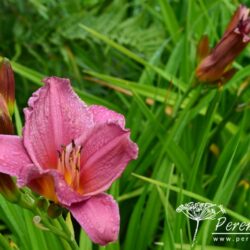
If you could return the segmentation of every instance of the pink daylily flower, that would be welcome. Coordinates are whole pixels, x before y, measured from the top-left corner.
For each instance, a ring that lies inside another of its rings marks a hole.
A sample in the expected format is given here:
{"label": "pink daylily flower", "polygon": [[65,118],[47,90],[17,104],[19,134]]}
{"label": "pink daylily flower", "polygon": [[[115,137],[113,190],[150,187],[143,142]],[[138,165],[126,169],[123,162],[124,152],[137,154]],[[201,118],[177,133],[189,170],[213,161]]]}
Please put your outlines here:
{"label": "pink daylily flower", "polygon": [[25,125],[23,131],[23,137],[8,135],[0,135],[0,172],[17,177],[18,186],[28,186],[34,191],[67,208],[94,242],[103,245],[116,240],[119,232],[119,212],[118,205],[111,196],[104,193],[122,173],[129,162],[137,157],[138,150],[137,145],[130,140],[130,131],[125,128],[125,121],[123,116],[104,107],[95,105],[89,106],[83,103],[73,91],[68,79],[49,77],[42,81],[46,84],[35,92],[28,102],[28,107],[24,109],[25,119]]}

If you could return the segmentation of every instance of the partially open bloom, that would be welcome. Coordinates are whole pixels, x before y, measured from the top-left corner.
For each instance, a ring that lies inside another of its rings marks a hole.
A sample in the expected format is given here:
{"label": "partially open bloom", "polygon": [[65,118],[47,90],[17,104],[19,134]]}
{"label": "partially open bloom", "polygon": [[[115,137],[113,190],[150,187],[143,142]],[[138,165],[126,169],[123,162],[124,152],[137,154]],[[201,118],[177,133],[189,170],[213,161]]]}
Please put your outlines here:
{"label": "partially open bloom", "polygon": [[249,35],[250,31],[250,26],[249,9],[245,6],[241,5],[237,10],[231,20],[222,38],[210,54],[201,61],[196,70],[196,74],[197,78],[201,81],[208,82],[214,82],[219,80],[223,80],[223,78],[228,78],[232,75],[233,71],[228,69],[230,65],[233,61],[247,45],[249,43],[250,39]]}
{"label": "partially open bloom", "polygon": [[18,185],[22,186],[26,185],[36,192],[55,202],[69,209],[74,217],[80,224],[94,242],[104,245],[117,239],[119,230],[119,214],[118,205],[111,196],[104,193],[110,186],[123,172],[129,161],[136,158],[138,150],[137,145],[130,140],[130,132],[125,127],[125,121],[123,116],[104,107],[95,105],[86,106],[72,90],[69,80],[55,77],[44,79],[45,86],[36,91],[29,100],[28,107],[24,110],[25,118],[25,124],[22,137],[6,135],[0,135],[0,172],[16,176]]}

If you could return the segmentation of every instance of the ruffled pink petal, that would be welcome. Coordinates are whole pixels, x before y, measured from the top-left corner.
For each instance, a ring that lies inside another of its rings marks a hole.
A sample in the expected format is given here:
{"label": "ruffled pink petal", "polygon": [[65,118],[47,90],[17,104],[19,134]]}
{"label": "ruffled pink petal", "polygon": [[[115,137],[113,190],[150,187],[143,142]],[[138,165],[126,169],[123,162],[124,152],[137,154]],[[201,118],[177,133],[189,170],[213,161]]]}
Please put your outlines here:
{"label": "ruffled pink petal", "polygon": [[37,165],[45,169],[50,168],[55,168],[57,163],[57,150],[60,150],[61,145],[66,145],[70,143],[72,139],[76,139],[81,135],[87,132],[93,124],[92,118],[92,114],[88,111],[86,106],[73,91],[68,79],[54,77],[50,77],[43,80],[45,84],[45,86],[36,91],[30,99],[28,103],[29,107],[24,110],[26,122],[24,129],[24,144],[33,162]]}
{"label": "ruffled pink petal", "polygon": [[20,170],[20,176],[22,176],[22,181],[17,183],[21,186],[28,185],[33,191],[43,196],[44,196],[50,200],[56,201],[65,206],[69,206],[73,203],[80,202],[89,198],[88,196],[84,196],[80,194],[74,190],[66,183],[64,178],[61,173],[56,170],[52,169],[47,169],[45,170],[36,168],[33,166],[28,166],[24,171]]}
{"label": "ruffled pink petal", "polygon": [[82,156],[81,163],[82,163],[80,171],[81,171],[80,182],[81,189],[85,195],[95,195],[108,189],[114,180],[118,178],[124,170],[127,165],[132,159],[136,159],[138,151],[137,145],[130,140],[130,131],[122,128],[119,124],[113,123],[103,124],[96,127],[88,137],[83,144]]}
{"label": "ruffled pink petal", "polygon": [[98,125],[106,123],[118,123],[123,129],[125,126],[125,120],[124,116],[118,113],[108,109],[105,107],[96,105],[92,105],[88,107],[88,109],[93,115],[93,117],[95,125]]}
{"label": "ruffled pink petal", "polygon": [[82,195],[77,192],[68,185],[62,175],[56,171],[52,170],[51,170],[49,171],[48,171],[51,176],[53,176],[55,185],[55,192],[57,196],[59,203],[66,206],[70,206],[71,204],[85,200],[90,197],[86,196],[84,196]]}
{"label": "ruffled pink petal", "polygon": [[93,242],[101,245],[105,245],[109,243],[117,240],[119,232],[119,226],[120,222],[119,209],[117,204],[114,200],[112,196],[105,194],[101,194],[92,197],[86,201],[79,203],[74,204],[71,206],[69,208],[74,218],[78,221],[81,226],[86,232]]}
{"label": "ruffled pink petal", "polygon": [[27,170],[28,166],[32,164],[31,160],[28,155],[23,145],[23,143],[22,138],[18,137],[19,136],[7,135],[0,135],[0,172],[3,173],[13,176],[17,177],[18,181],[22,182],[23,176],[21,173],[22,171],[24,172]]}

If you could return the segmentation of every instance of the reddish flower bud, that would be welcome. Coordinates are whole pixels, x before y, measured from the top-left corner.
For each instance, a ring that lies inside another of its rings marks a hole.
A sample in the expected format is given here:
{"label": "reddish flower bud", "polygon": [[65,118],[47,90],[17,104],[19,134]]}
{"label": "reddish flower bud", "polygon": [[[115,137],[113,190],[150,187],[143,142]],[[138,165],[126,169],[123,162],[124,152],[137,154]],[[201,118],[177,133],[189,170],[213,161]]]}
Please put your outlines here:
{"label": "reddish flower bud", "polygon": [[6,101],[5,100],[1,94],[0,95],[0,134],[13,134],[13,126],[10,115],[8,110]]}
{"label": "reddish flower bud", "polygon": [[[13,134],[13,126],[10,113],[12,115],[14,111],[15,91],[15,85],[13,72],[9,63],[6,59],[0,59],[0,134]],[[12,178],[8,175],[0,172],[0,193],[8,200],[12,202],[17,202],[20,197],[20,192]]]}
{"label": "reddish flower bud", "polygon": [[20,192],[17,187],[15,183],[12,178],[8,175],[3,173],[0,173],[0,192],[5,198],[11,202],[18,202],[18,201],[20,197]]}
{"label": "reddish flower bud", "polygon": [[10,116],[14,113],[15,91],[15,84],[14,75],[10,64],[8,60],[4,58],[0,58],[0,93],[6,101]]}
{"label": "reddish flower bud", "polygon": [[249,9],[245,6],[241,5],[237,10],[231,20],[222,38],[216,46],[208,56],[203,59],[199,65],[196,70],[196,75],[200,81],[209,82],[213,82],[218,80],[223,81],[230,75],[230,76],[233,74],[228,74],[228,70],[230,65],[233,61],[247,45],[250,40],[249,34],[250,32],[250,26]]}

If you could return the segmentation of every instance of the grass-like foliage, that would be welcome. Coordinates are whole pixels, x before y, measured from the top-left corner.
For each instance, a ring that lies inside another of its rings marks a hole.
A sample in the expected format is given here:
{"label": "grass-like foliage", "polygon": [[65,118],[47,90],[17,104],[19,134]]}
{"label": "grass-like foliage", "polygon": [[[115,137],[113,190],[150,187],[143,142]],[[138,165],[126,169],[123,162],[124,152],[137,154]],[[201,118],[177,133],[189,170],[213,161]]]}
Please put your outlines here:
{"label": "grass-like foliage", "polygon": [[[208,35],[211,48],[219,41],[232,15],[240,3],[232,0],[133,0],[129,1],[123,0],[71,0],[29,0],[25,1],[13,0],[1,0],[0,5],[0,55],[9,58],[15,72],[16,86],[16,106],[14,120],[16,133],[21,134],[24,120],[22,110],[25,106],[32,92],[42,85],[41,80],[44,76],[57,76],[70,78],[77,93],[86,103],[103,105],[125,115],[127,127],[131,129],[132,139],[139,145],[139,157],[129,165],[119,180],[114,183],[109,191],[119,203],[121,222],[119,241],[105,247],[95,246],[73,220],[76,241],[80,250],[144,250],[205,249],[209,250],[250,249],[250,235],[245,235],[243,240],[236,241],[237,235],[231,235],[231,240],[222,242],[214,240],[214,235],[217,219],[200,221],[196,239],[196,246],[191,247],[196,224],[182,213],[175,212],[178,206],[192,202],[211,203],[223,206],[226,211],[224,215],[228,221],[249,223],[250,215],[250,176],[249,172],[250,160],[250,113],[249,109],[250,91],[249,85],[250,73],[249,46],[245,49],[233,64],[238,71],[225,85],[199,83],[195,76],[195,69],[198,64],[196,51],[200,38],[204,35]],[[34,223],[34,214],[16,205],[9,203],[0,195],[0,249],[43,250],[75,249],[64,238],[50,232],[38,223]],[[62,218],[53,220],[54,226],[64,231]],[[250,8],[250,1],[243,1]],[[230,232],[239,232],[238,227]],[[70,218],[66,222],[70,226]]]}

